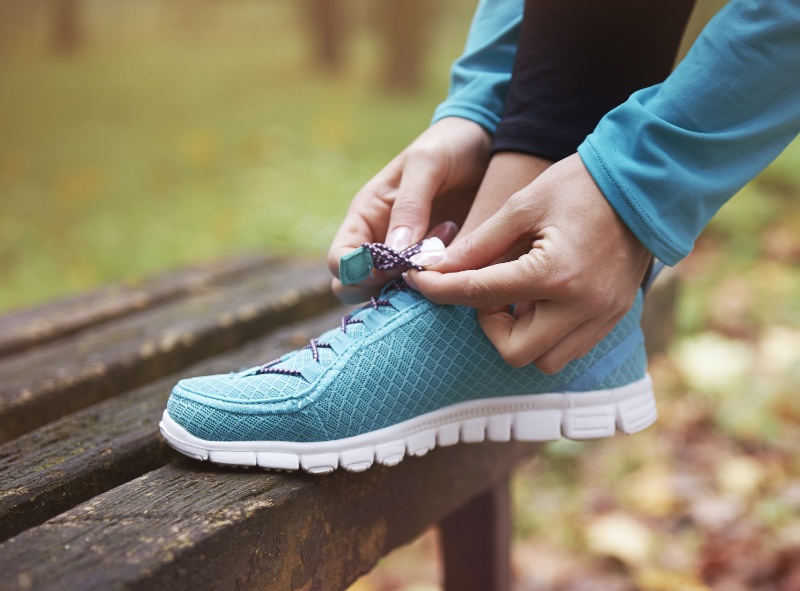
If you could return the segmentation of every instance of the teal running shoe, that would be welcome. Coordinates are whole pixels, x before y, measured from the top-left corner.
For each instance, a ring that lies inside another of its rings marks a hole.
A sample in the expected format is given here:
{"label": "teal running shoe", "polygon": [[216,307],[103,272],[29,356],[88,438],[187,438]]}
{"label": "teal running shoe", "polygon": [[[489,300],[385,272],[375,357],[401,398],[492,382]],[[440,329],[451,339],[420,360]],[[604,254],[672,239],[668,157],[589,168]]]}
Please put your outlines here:
{"label": "teal running shoe", "polygon": [[419,456],[438,446],[485,441],[549,441],[561,438],[584,439],[612,436],[616,430],[631,434],[652,425],[657,416],[651,381],[646,372],[646,357],[640,319],[643,300],[641,289],[631,310],[589,354],[570,363],[558,374],[546,375],[532,365],[516,369],[506,363],[480,329],[475,308],[436,305],[398,279],[363,308],[343,318],[339,326],[310,341],[309,345],[272,362],[237,373],[182,379],[173,390],[159,427],[170,446],[189,456],[222,464],[328,473],[339,467],[358,473],[376,463],[394,466],[407,454]]}

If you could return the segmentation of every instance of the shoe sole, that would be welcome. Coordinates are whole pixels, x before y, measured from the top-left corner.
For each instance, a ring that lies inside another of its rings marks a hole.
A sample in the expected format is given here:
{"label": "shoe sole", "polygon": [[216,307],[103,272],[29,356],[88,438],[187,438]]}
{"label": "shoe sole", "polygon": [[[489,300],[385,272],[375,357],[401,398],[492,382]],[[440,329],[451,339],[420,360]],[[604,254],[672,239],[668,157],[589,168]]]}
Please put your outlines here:
{"label": "shoe sole", "polygon": [[301,469],[312,474],[327,474],[339,467],[351,472],[363,472],[375,463],[391,467],[397,464],[407,455],[422,456],[435,447],[463,443],[520,441],[533,442],[553,441],[564,437],[575,440],[595,439],[613,436],[616,430],[629,434],[643,430],[658,420],[651,380],[649,376],[620,388],[587,392],[526,395],[468,401],[437,410],[386,428],[343,439],[319,442],[249,441],[209,441],[195,437],[164,412],[159,428],[168,444],[185,455],[223,465],[256,466],[273,470],[293,471]]}

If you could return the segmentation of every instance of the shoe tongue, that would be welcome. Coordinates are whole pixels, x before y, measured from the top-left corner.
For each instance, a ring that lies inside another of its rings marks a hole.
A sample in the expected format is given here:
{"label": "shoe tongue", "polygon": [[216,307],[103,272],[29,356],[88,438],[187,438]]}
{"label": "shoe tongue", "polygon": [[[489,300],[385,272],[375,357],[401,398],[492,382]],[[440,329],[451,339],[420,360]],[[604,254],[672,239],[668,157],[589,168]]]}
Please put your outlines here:
{"label": "shoe tongue", "polygon": [[416,294],[419,293],[409,288],[402,279],[397,279],[386,284],[382,289],[378,298],[376,299],[382,299],[391,300],[393,296],[402,293],[412,292]]}
{"label": "shoe tongue", "polygon": [[[388,319],[398,313],[400,301],[392,297],[404,292],[396,288],[390,289],[393,282],[384,288],[377,300],[388,300],[394,303],[390,306],[373,306],[369,304],[352,312],[351,318],[363,320],[366,315],[377,315]],[[292,369],[301,371],[307,363],[318,363],[314,359],[314,352],[309,348],[304,348],[284,355],[281,362],[274,365],[275,369]],[[354,322],[347,325],[344,333],[353,340],[357,340],[371,331],[362,322]],[[336,359],[336,355],[331,348],[317,345],[317,351],[319,362],[323,367],[333,363]],[[315,339],[317,343],[330,343],[337,333],[342,332],[342,327],[338,326],[323,333]]]}
{"label": "shoe tongue", "polygon": [[[377,300],[389,300],[393,305],[383,305],[373,306],[369,304],[350,313],[352,318],[363,320],[366,315],[377,315],[386,319],[397,314],[399,310],[406,306],[409,300],[405,297],[396,298],[400,294],[412,292],[410,288],[406,290],[395,287],[397,283],[393,282],[385,286]],[[315,363],[313,351],[309,348],[303,348],[285,355],[283,360],[272,367],[280,369],[301,371],[304,366],[309,363]],[[347,324],[345,332],[350,339],[357,340],[371,331],[363,322],[355,322]],[[334,362],[337,356],[330,348],[317,346],[320,364],[324,367]],[[337,332],[341,332],[341,325],[327,331],[315,339],[319,343],[329,343],[334,337]],[[413,292],[416,296],[421,297],[417,292]]]}

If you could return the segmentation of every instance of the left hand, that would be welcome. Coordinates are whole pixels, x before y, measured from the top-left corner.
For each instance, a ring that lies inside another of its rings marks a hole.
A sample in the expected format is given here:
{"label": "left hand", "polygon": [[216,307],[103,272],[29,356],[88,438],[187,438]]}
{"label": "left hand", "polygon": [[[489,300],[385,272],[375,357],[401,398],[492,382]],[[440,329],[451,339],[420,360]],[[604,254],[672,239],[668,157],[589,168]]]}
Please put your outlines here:
{"label": "left hand", "polygon": [[489,162],[491,137],[480,125],[460,117],[447,117],[433,124],[385,167],[356,194],[329,250],[327,263],[334,277],[332,287],[335,295],[345,303],[356,304],[378,294],[385,283],[398,273],[375,271],[373,275],[357,285],[343,286],[338,278],[340,258],[365,242],[385,242],[394,249],[401,250],[426,237],[436,236],[446,243],[450,242],[467,213]]}
{"label": "left hand", "polygon": [[[447,250],[443,261],[425,271],[410,271],[409,277],[417,289],[434,302],[478,307],[481,327],[506,361],[517,368],[533,362],[545,373],[557,373],[570,361],[589,352],[630,309],[652,256],[621,220],[599,189],[578,155],[574,154],[549,168],[531,184],[512,196],[498,212],[468,235],[458,238]],[[523,243],[527,252],[509,262],[491,264],[515,251]],[[513,316],[509,306],[516,303]]]}

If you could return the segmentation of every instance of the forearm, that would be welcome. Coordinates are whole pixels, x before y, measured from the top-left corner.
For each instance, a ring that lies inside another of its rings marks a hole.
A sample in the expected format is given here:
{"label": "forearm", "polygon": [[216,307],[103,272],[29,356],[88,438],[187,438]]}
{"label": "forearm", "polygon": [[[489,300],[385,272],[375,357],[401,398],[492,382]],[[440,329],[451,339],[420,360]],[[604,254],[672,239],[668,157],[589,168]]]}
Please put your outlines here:
{"label": "forearm", "polygon": [[634,93],[627,102],[605,116],[595,130],[578,149],[582,159],[603,193],[634,234],[651,252],[669,264],[674,264],[689,253],[697,236],[720,207],[773,160],[800,131],[800,0],[732,0],[705,29],[686,58],[664,83]]}
{"label": "forearm", "polygon": [[524,0],[480,0],[475,13],[464,52],[452,65],[448,97],[435,111],[433,121],[455,116],[470,120],[480,125],[490,133],[494,132],[500,120],[512,72],[523,13]]}

